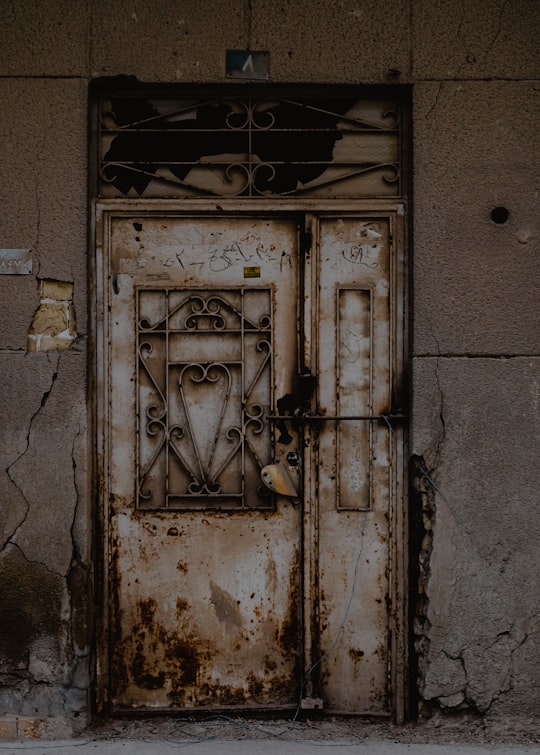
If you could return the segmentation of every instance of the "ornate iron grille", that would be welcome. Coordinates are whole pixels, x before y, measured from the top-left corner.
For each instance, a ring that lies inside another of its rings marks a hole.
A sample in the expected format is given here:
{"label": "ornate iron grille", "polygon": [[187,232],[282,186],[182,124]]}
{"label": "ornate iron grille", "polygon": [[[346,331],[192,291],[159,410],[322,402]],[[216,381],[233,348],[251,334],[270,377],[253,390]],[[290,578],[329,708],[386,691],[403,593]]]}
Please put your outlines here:
{"label": "ornate iron grille", "polygon": [[293,196],[324,197],[393,197],[401,195],[400,146],[400,107],[397,101],[348,98],[237,98],[176,100],[144,98],[128,95],[101,99],[99,116],[99,192],[102,197],[127,196],[164,197],[168,196],[273,197]]}
{"label": "ornate iron grille", "polygon": [[272,508],[272,497],[260,482],[260,470],[271,456],[271,429],[265,421],[271,406],[272,364],[271,294],[270,289],[173,290],[140,288],[137,292],[138,354],[137,382],[138,482],[137,500],[139,508],[192,509]]}

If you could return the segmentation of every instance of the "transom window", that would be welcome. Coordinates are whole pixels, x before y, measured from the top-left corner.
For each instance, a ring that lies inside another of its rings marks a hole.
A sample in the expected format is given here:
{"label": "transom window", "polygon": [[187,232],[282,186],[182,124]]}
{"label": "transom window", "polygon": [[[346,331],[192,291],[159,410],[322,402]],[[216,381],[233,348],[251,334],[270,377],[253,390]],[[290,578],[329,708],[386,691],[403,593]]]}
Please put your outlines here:
{"label": "transom window", "polygon": [[277,198],[290,196],[321,197],[397,197],[402,195],[400,150],[401,106],[398,98],[380,97],[358,98],[358,93],[331,97],[288,94],[284,96],[218,96],[173,98],[154,90],[147,94],[132,93],[103,96],[99,101],[99,196],[192,197],[214,196],[252,198]]}

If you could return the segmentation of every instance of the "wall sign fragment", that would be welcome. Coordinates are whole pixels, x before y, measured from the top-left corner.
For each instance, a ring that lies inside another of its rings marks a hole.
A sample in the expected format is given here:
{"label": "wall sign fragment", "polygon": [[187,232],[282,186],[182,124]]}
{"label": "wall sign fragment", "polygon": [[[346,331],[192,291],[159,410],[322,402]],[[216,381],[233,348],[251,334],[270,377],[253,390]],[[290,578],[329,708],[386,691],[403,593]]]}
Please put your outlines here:
{"label": "wall sign fragment", "polygon": [[31,250],[27,249],[12,249],[2,248],[0,251],[0,274],[23,275],[27,275],[32,273],[32,257]]}

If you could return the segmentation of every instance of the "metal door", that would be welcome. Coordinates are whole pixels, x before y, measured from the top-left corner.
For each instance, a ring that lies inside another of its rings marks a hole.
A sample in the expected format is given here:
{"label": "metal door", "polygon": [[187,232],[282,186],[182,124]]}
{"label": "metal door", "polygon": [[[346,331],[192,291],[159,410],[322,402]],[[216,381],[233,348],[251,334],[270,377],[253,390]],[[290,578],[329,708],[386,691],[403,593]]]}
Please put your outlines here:
{"label": "metal door", "polygon": [[400,348],[402,287],[396,233],[397,213],[320,214],[187,216],[142,205],[139,209],[102,206],[98,214],[98,388],[99,476],[103,497],[106,614],[99,665],[100,698],[113,709],[203,709],[324,707],[336,712],[387,714],[396,706],[396,622],[399,594],[395,541],[402,515],[396,512],[401,444],[399,412],[393,392]]}

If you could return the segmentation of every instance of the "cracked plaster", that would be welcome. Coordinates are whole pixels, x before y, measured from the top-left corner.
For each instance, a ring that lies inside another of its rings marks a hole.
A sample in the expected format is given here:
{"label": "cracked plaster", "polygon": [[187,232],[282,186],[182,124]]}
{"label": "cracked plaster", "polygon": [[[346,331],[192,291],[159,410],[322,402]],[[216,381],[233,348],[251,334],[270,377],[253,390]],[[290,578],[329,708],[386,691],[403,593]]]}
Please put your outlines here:
{"label": "cracked plaster", "polygon": [[[6,442],[0,444],[17,452],[2,456],[1,499],[4,527],[0,559],[0,602],[3,607],[3,620],[0,632],[0,673],[17,675],[10,687],[19,694],[3,694],[6,713],[59,715],[65,707],[65,698],[60,689],[71,684],[75,656],[88,667],[88,616],[85,568],[77,565],[88,549],[84,529],[84,496],[78,499],[84,487],[84,442],[85,408],[84,393],[75,386],[84,386],[85,362],[76,355],[29,354],[25,356],[12,353],[1,356],[7,378],[2,398],[5,421],[0,428]],[[78,671],[78,679],[81,684],[86,677]],[[2,684],[9,683],[9,677],[2,676]],[[20,682],[21,675],[27,676],[27,683]]]}
{"label": "cracked plaster", "polygon": [[[84,397],[73,390],[73,386],[80,382],[80,372],[76,360],[62,360],[58,356],[48,390],[43,395],[39,408],[32,417],[28,432],[28,440],[26,449],[9,467],[9,477],[22,495],[27,505],[25,517],[8,539],[20,548],[28,559],[40,562],[49,570],[66,575],[73,557],[73,546],[69,527],[58,527],[58,523],[73,522],[77,500],[77,493],[73,477],[73,465],[70,445],[65,443],[69,427],[73,436],[78,432],[84,409]],[[36,530],[42,534],[40,538],[35,537]],[[70,396],[70,401],[66,403],[66,396]]]}
{"label": "cracked plaster", "polygon": [[[414,74],[419,78],[477,79],[482,78],[538,78],[540,67],[535,37],[528,32],[540,25],[540,6],[527,0],[485,0],[475,3],[453,2],[435,3],[431,0],[415,0],[412,6],[413,12]],[[429,44],[421,44],[424,39],[429,39]]]}
{"label": "cracked plaster", "polygon": [[2,529],[1,549],[21,524],[28,511],[28,503],[23,492],[11,475],[11,468],[27,453],[34,419],[41,411],[44,398],[50,390],[58,361],[58,356],[54,355],[38,358],[15,354],[2,356],[2,365],[4,381],[1,411],[3,421],[0,427],[1,438],[0,447],[0,498]]}
{"label": "cracked plaster", "polygon": [[[540,481],[536,454],[540,441],[540,415],[535,397],[540,378],[540,358],[490,359],[443,359],[435,357],[414,360],[414,384],[422,386],[422,392],[415,392],[413,415],[418,418],[412,440],[415,453],[423,453],[437,489],[433,491],[436,513],[428,588],[428,641],[422,645],[423,697],[444,707],[469,706],[482,713],[512,708],[512,701],[527,699],[528,710],[540,702],[540,694],[526,685],[540,673],[538,657],[531,662],[527,649],[540,607],[536,587],[530,576],[540,570],[537,549],[527,548],[522,539],[526,531],[528,544],[540,539],[540,524],[534,512]],[[441,437],[441,407],[444,407],[444,433]],[[508,438],[513,445],[514,454],[508,455]],[[511,415],[500,410],[511,405]],[[529,657],[526,668],[522,658]]]}

